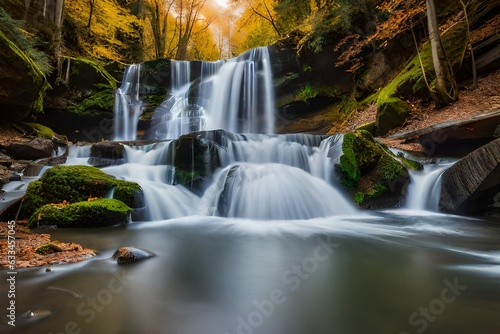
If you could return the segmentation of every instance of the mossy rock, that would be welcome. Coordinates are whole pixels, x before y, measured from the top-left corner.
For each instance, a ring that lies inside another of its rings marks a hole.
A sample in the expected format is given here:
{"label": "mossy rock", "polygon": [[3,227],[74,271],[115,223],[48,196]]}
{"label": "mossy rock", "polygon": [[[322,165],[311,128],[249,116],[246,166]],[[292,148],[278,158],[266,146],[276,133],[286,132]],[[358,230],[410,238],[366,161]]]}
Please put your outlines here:
{"label": "mossy rock", "polygon": [[26,129],[29,134],[42,138],[49,139],[58,144],[63,145],[68,145],[68,140],[66,136],[58,134],[48,127],[38,123],[28,123],[24,122],[20,124],[22,124]]}
{"label": "mossy rock", "polygon": [[54,244],[50,243],[47,243],[40,246],[35,249],[35,253],[42,255],[53,254],[51,253],[61,252],[62,250],[60,247]]}
{"label": "mossy rock", "polygon": [[380,99],[377,103],[378,109],[376,125],[377,131],[379,135],[383,135],[387,134],[390,130],[403,125],[405,121],[409,115],[409,108],[407,104],[399,98],[395,97],[389,97],[386,99]]}
{"label": "mossy rock", "polygon": [[403,203],[406,192],[406,188],[410,180],[408,172],[405,165],[392,153],[374,139],[372,135],[366,130],[358,130],[360,131],[349,132],[344,135],[342,147],[343,154],[340,158],[339,167],[341,174],[341,181],[351,194],[355,202],[361,207],[367,209],[376,209],[388,207],[397,207]]}
{"label": "mossy rock", "polygon": [[143,206],[143,195],[142,190],[137,183],[122,180],[118,180],[106,174],[98,168],[87,166],[55,166],[44,173],[42,177],[38,180],[31,182],[27,189],[25,198],[22,207],[21,216],[25,218],[29,217],[42,206],[51,203],[60,203],[64,201],[71,203],[86,201],[90,198],[102,198],[114,188],[114,199],[121,201],[130,207],[134,208]]}
{"label": "mossy rock", "polygon": [[377,122],[373,121],[361,125],[354,130],[364,130],[369,132],[370,134],[375,135],[376,129],[376,123]]}
{"label": "mossy rock", "polygon": [[35,115],[43,111],[43,102],[46,90],[51,88],[43,72],[34,60],[25,51],[20,48],[1,31],[0,32],[0,63],[9,65],[3,66],[0,72],[1,85],[0,83],[0,96],[1,114],[4,119],[20,120],[30,115]]}
{"label": "mossy rock", "polygon": [[47,204],[38,209],[31,217],[28,223],[28,227],[33,228],[43,225],[55,225],[59,227],[70,227],[74,228],[91,227],[101,227],[110,226],[127,223],[131,212],[131,208],[119,200],[105,198],[89,201],[85,201],[68,204]]}

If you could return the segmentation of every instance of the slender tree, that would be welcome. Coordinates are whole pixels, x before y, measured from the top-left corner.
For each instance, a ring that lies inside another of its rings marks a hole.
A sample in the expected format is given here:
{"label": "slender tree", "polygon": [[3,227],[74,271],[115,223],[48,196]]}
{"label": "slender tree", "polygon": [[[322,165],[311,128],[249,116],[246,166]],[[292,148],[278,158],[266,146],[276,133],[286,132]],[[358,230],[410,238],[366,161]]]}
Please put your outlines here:
{"label": "slender tree", "polygon": [[88,30],[89,28],[89,34],[90,32],[90,31],[92,19],[93,14],[95,5],[95,0],[89,0],[90,9],[89,13],[89,17],[87,25]]}
{"label": "slender tree", "polygon": [[149,0],[146,4],[147,16],[149,20],[151,27],[154,41],[155,53],[156,58],[160,58],[165,57],[166,53],[167,40],[168,36],[168,29],[169,15],[171,15],[171,11],[174,4],[174,0]]}
{"label": "slender tree", "polygon": [[177,49],[175,58],[181,60],[187,59],[188,55],[188,49],[189,43],[193,34],[200,33],[209,28],[209,27],[215,19],[215,17],[205,17],[203,11],[206,4],[207,0],[176,0],[175,12],[176,12]]}
{"label": "slender tree", "polygon": [[433,94],[436,103],[441,106],[449,104],[457,100],[458,96],[457,84],[456,83],[451,66],[447,58],[445,50],[441,41],[437,17],[434,0],[426,0],[427,7],[428,27],[432,54],[433,64],[436,76],[436,85]]}

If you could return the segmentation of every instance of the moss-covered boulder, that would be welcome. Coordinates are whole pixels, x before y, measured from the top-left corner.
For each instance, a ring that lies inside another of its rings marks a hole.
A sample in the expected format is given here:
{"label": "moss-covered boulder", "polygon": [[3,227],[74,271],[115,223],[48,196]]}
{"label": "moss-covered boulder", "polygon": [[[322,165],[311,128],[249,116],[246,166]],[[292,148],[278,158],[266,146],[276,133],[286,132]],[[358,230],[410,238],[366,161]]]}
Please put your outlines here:
{"label": "moss-covered boulder", "polygon": [[409,115],[409,109],[408,104],[401,100],[399,97],[389,96],[385,99],[379,99],[377,102],[377,109],[378,107],[376,126],[378,130],[378,134],[382,135],[387,134],[390,130],[400,126],[404,124]]}
{"label": "moss-covered boulder", "polygon": [[24,118],[32,112],[34,113],[41,112],[45,92],[50,86],[47,81],[45,76],[32,58],[1,31],[0,32],[0,65],[0,96],[1,114],[3,119],[8,119],[19,120]]}
{"label": "moss-covered boulder", "polygon": [[377,209],[401,206],[404,202],[408,185],[410,181],[409,173],[406,168],[418,168],[418,166],[407,163],[405,159],[400,159],[374,139],[368,131],[360,130],[344,134],[342,149],[343,153],[339,161],[339,167],[341,174],[341,181],[352,197],[355,202],[362,208],[367,209]]}
{"label": "moss-covered boulder", "polygon": [[101,227],[110,226],[127,223],[132,209],[121,201],[114,199],[103,198],[95,200],[72,203],[63,202],[58,204],[47,204],[38,209],[31,217],[28,223],[28,227],[33,228],[43,225],[55,225],[59,227],[70,227],[74,228],[91,227]]}
{"label": "moss-covered boulder", "polygon": [[88,166],[55,166],[44,173],[42,177],[38,180],[31,182],[27,189],[21,212],[22,217],[27,218],[31,217],[40,207],[51,203],[56,204],[66,202],[70,203],[85,202],[89,199],[104,197],[114,189],[113,198],[122,202],[132,208],[143,207],[143,195],[142,190],[137,183],[116,179],[106,174],[97,168]]}
{"label": "moss-covered boulder", "polygon": [[355,130],[365,130],[369,132],[371,134],[375,136],[376,134],[376,122],[374,121],[370,122],[368,122],[361,125],[356,128]]}
{"label": "moss-covered boulder", "polygon": [[66,136],[58,134],[50,128],[44,125],[37,123],[23,122],[15,125],[16,129],[20,131],[24,134],[29,136],[33,136],[37,137],[51,140],[54,144],[62,146],[66,146],[68,143],[68,139]]}

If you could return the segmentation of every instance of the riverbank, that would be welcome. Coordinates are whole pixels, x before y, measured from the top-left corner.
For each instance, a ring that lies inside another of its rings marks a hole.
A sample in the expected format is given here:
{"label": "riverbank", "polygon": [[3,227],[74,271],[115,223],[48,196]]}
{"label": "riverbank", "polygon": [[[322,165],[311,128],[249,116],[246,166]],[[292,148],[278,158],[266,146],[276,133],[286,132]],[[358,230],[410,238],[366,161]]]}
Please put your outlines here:
{"label": "riverbank", "polygon": [[[458,120],[463,120],[500,109],[500,71],[499,71],[478,80],[478,87],[475,89],[465,88],[460,91],[460,95],[458,101],[444,108],[437,109],[434,103],[421,100],[406,101],[411,106],[409,119],[402,126],[394,129],[386,136],[379,138],[388,146],[405,150],[422,152],[422,147],[418,144],[413,143],[409,144],[405,144],[403,139],[393,139],[387,138],[393,135],[406,133],[426,128],[441,123]],[[338,126],[334,126],[330,132],[347,132],[355,129],[363,124],[375,121],[377,112],[376,102],[363,109],[357,110],[352,113],[349,119]]]}
{"label": "riverbank", "polygon": [[[32,233],[27,226],[27,221],[17,221],[15,225],[4,222],[0,222],[0,266],[5,269],[36,267],[37,266],[46,266],[49,271],[51,265],[67,263],[73,263],[82,261],[96,255],[94,251],[72,242],[60,242],[56,240],[51,240],[50,234],[46,233]],[[15,255],[9,252],[9,246],[14,247],[15,251]],[[10,267],[10,260],[14,260],[14,267]],[[9,258],[9,256],[14,256],[14,258]]]}

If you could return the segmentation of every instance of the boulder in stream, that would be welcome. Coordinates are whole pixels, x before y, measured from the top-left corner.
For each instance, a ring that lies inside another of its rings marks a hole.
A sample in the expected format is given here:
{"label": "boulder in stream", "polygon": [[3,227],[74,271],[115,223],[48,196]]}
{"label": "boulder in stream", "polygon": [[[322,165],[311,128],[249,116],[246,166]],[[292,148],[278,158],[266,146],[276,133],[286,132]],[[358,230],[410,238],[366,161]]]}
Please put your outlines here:
{"label": "boulder in stream", "polygon": [[120,247],[113,255],[113,259],[119,264],[125,264],[132,263],[149,258],[155,255],[151,252],[147,250],[141,248],[131,247]]}
{"label": "boulder in stream", "polygon": [[213,173],[221,164],[219,160],[218,143],[225,141],[225,132],[217,130],[216,131],[198,132],[183,135],[176,140],[174,144],[174,151],[175,183],[180,184],[189,184],[194,191],[197,184],[201,183],[204,179],[212,175]]}
{"label": "boulder in stream", "polygon": [[121,164],[125,162],[125,150],[123,144],[116,142],[103,141],[93,144],[91,148],[91,156],[89,159],[89,164],[96,167],[102,167],[112,165],[117,165]]}
{"label": "boulder in stream", "polygon": [[443,174],[442,179],[441,195],[439,203],[440,210],[451,213],[477,215],[489,215],[500,216],[500,139],[497,139],[476,150],[460,160],[451,167]]}
{"label": "boulder in stream", "polygon": [[110,226],[127,223],[132,209],[122,202],[118,200],[106,198],[100,199],[70,203],[64,201],[56,204],[47,204],[38,209],[31,217],[28,223],[28,227],[35,228],[40,226],[47,225],[62,227],[80,228],[87,227],[101,227]]}
{"label": "boulder in stream", "polygon": [[[106,174],[102,171],[94,167],[86,166],[56,166],[46,171],[40,179],[32,182],[28,187],[22,208],[21,217],[28,218],[41,213],[37,211],[42,207],[48,205],[58,205],[62,203],[69,203],[72,205],[80,202],[93,204],[84,204],[87,205],[98,205],[101,209],[106,211],[108,205],[116,206],[119,204],[114,204],[110,202],[103,202],[91,203],[96,199],[100,199],[104,197],[112,197],[114,201],[121,202],[128,210],[144,206],[144,196],[141,187],[136,183],[116,179]],[[95,224],[91,222],[97,218],[92,214],[87,214],[93,210],[86,206],[82,207],[75,207],[71,210],[77,211],[83,215],[82,219],[88,219],[90,226]],[[121,213],[126,210],[120,206],[119,210]],[[121,216],[115,224],[121,222],[123,217]],[[114,225],[110,221],[108,225]]]}
{"label": "boulder in stream", "polygon": [[395,155],[385,147],[374,139],[372,135],[366,130],[360,130],[352,132],[346,133],[343,138],[342,149],[343,153],[339,161],[338,168],[341,173],[341,181],[352,196],[354,201],[363,209],[375,210],[375,209],[399,207],[403,205],[410,180],[409,174],[406,168],[417,169],[423,168],[420,164],[400,156]]}

